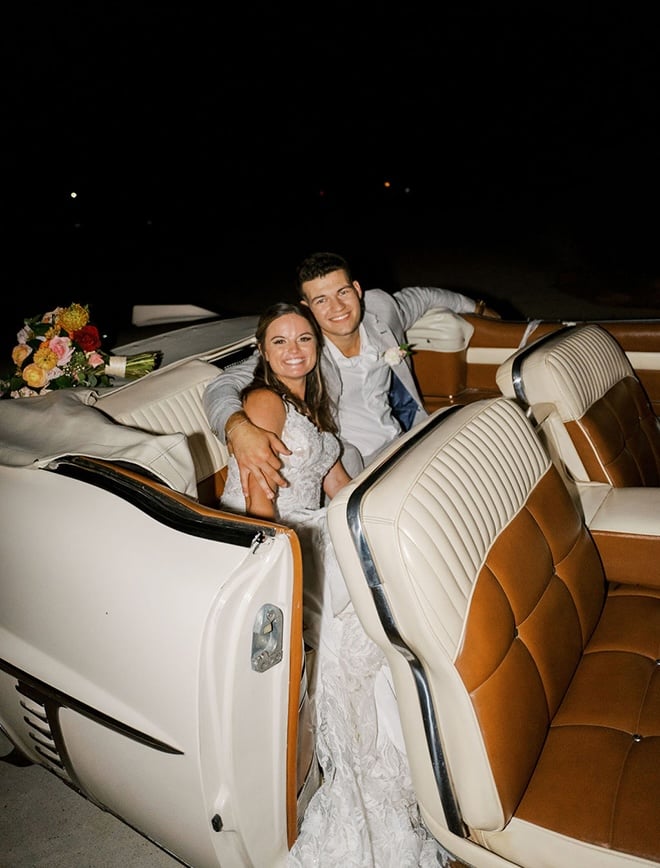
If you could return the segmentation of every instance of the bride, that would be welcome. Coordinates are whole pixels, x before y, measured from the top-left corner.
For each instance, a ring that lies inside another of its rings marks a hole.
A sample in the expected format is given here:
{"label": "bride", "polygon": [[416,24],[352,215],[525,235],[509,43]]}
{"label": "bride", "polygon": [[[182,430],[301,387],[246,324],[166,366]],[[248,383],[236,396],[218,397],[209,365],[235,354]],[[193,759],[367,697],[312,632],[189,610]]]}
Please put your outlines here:
{"label": "bride", "polygon": [[321,337],[316,321],[304,306],[279,302],[261,315],[256,331],[259,359],[252,382],[242,393],[243,408],[251,422],[279,435],[292,454],[283,457],[282,473],[288,482],[271,501],[249,478],[247,493],[242,490],[237,462],[230,454],[227,480],[221,501],[222,507],[293,525],[300,539],[304,558],[304,633],[306,643],[316,651],[314,690],[316,750],[324,781],[309,804],[298,837],[289,854],[289,868],[409,868],[441,865],[444,852],[422,825],[412,785],[390,673],[383,651],[365,634],[354,611],[329,538],[322,496],[332,497],[351,479],[342,465],[333,412],[317,363]]}

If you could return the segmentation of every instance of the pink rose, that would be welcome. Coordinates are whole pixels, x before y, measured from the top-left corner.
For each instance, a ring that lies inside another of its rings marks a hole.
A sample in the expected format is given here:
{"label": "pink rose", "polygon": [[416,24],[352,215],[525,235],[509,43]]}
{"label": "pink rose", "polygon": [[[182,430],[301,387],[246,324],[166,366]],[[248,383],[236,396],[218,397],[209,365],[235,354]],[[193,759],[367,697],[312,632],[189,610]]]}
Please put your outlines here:
{"label": "pink rose", "polygon": [[46,372],[47,383],[61,376],[65,372],[61,368],[57,366],[47,371]]}
{"label": "pink rose", "polygon": [[105,363],[103,356],[94,350],[87,355],[87,360],[89,364],[92,368],[96,368],[100,365],[104,365]]}
{"label": "pink rose", "polygon": [[57,357],[57,364],[61,367],[65,366],[70,360],[73,354],[74,350],[71,340],[67,337],[52,337],[49,342],[49,347]]}

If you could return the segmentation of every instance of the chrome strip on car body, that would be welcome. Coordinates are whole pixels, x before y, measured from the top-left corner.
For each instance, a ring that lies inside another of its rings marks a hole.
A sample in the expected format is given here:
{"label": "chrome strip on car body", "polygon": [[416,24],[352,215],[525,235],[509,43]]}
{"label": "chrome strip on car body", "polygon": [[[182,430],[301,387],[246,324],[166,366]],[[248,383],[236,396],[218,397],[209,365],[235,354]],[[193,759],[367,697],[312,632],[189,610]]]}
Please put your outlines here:
{"label": "chrome strip on car body", "polygon": [[57,464],[46,469],[50,472],[58,473],[101,488],[122,498],[161,523],[174,529],[192,536],[219,541],[247,548],[253,547],[257,531],[267,537],[276,535],[276,529],[257,520],[232,519],[231,514],[218,511],[208,516],[196,501],[182,502],[180,498],[162,487],[160,481],[148,476],[143,468],[134,468],[126,465],[124,469],[137,472],[152,484],[138,485],[134,478],[122,475],[121,470],[122,465],[115,465],[79,456],[69,456],[57,459]]}
{"label": "chrome strip on car body", "polygon": [[432,422],[424,426],[418,435],[412,435],[399,450],[374,471],[369,477],[352,492],[347,504],[347,521],[367,584],[371,591],[378,616],[390,641],[408,662],[416,685],[427,743],[432,762],[435,780],[440,794],[448,827],[454,834],[464,837],[466,833],[452,784],[450,780],[442,746],[439,736],[436,717],[427,677],[418,658],[401,637],[382,588],[382,583],[369,546],[362,529],[360,509],[362,500],[374,483],[390,469],[404,455],[450,414],[458,410],[463,405],[454,405]]}
{"label": "chrome strip on car body", "polygon": [[[44,705],[53,737],[56,743],[62,740],[62,744],[57,744],[58,752],[63,759],[66,755],[66,750],[57,721],[53,719],[52,711],[58,714],[60,709],[64,707],[146,746],[162,752],[173,754],[182,754],[182,751],[124,723],[80,701],[49,684],[12,665],[9,661],[0,658],[0,668],[19,681],[17,691]],[[27,691],[20,685],[26,685]],[[60,731],[60,740],[56,737]]]}

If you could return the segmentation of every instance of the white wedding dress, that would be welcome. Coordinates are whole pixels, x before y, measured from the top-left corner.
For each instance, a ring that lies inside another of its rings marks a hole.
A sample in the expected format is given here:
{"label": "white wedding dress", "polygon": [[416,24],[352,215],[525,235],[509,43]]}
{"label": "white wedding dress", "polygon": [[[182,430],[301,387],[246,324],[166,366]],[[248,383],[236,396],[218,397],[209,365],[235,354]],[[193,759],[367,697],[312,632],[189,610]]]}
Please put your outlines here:
{"label": "white wedding dress", "polygon": [[[446,853],[422,825],[412,785],[389,668],[382,650],[366,635],[354,611],[327,532],[326,510],[321,507],[323,477],[339,457],[340,446],[333,434],[318,431],[311,421],[287,404],[287,416],[281,437],[293,454],[283,457],[282,472],[290,486],[280,489],[276,503],[276,519],[294,527],[299,536],[305,560],[305,640],[316,652],[312,688],[315,716],[317,757],[323,772],[323,782],[309,804],[298,837],[289,854],[288,868],[437,868],[445,863]],[[230,457],[222,506],[242,512],[245,508],[236,460]]]}

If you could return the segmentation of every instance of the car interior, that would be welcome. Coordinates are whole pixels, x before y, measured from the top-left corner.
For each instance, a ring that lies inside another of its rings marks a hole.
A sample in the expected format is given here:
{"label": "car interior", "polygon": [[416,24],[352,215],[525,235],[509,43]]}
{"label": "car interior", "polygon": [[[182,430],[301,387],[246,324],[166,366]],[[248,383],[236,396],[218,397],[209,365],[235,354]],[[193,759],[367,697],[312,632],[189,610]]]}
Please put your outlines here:
{"label": "car interior", "polygon": [[[370,637],[383,648],[392,669],[415,789],[428,830],[462,863],[477,867],[651,866],[660,864],[660,646],[660,430],[656,413],[660,383],[657,355],[660,321],[648,333],[634,327],[626,351],[615,328],[557,323],[495,323],[471,316],[453,344],[445,321],[436,315],[412,329],[413,365],[430,418],[403,436],[334,498],[327,511],[331,534],[358,615]],[[167,435],[183,433],[189,445],[199,506],[208,522],[223,490],[228,452],[207,422],[202,403],[204,388],[234,357],[220,354],[179,360],[127,386],[103,393],[93,405],[106,417],[132,429]],[[171,482],[179,497],[190,491]]]}

